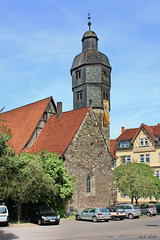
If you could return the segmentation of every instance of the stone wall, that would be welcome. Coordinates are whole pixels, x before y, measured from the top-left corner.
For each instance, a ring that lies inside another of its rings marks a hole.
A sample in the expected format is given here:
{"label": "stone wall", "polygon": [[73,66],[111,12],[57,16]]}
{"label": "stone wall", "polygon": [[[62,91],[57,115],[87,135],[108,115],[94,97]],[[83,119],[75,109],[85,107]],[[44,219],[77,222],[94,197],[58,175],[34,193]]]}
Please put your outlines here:
{"label": "stone wall", "polygon": [[[68,203],[68,207],[67,211],[70,212],[75,211],[82,210],[87,207],[92,206],[109,206],[114,204],[115,200],[115,196],[112,190],[112,179],[113,173],[111,169],[111,156],[106,146],[105,141],[101,133],[98,122],[96,120],[95,115],[91,107],[84,120],[75,136],[65,154],[65,165],[69,171],[71,171],[73,175],[77,177],[76,182],[77,191],[75,193],[72,199]],[[90,174],[91,178],[91,192],[87,192],[87,178]]]}

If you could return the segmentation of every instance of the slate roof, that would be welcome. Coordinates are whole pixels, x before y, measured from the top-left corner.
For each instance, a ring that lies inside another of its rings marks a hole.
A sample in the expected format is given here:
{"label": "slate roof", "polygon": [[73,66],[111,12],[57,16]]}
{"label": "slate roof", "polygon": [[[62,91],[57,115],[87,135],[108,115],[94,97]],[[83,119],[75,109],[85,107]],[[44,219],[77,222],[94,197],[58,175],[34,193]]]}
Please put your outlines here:
{"label": "slate roof", "polygon": [[17,153],[21,151],[30,138],[36,127],[46,108],[51,99],[52,99],[53,103],[54,103],[52,97],[48,97],[48,98],[35,102],[7,112],[0,114],[0,119],[2,119],[6,121],[7,122],[1,122],[1,124],[5,124],[6,125],[10,128],[13,135],[10,142],[12,147]]}
{"label": "slate roof", "polygon": [[51,115],[47,122],[38,138],[29,151],[33,151],[35,154],[39,152],[44,148],[44,149],[49,151],[50,152],[57,152],[58,155],[62,155],[65,151],[69,145],[75,135],[81,124],[88,111],[89,107],[85,107],[87,108],[82,108],[80,109],[62,113],[59,119],[58,120],[56,115]]}

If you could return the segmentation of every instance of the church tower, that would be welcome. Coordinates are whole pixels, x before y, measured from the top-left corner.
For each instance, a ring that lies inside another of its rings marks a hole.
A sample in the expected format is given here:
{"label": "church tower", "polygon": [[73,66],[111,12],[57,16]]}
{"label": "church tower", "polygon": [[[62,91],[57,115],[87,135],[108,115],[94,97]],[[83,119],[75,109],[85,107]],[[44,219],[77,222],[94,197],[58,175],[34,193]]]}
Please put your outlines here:
{"label": "church tower", "polygon": [[110,78],[111,71],[111,67],[107,56],[102,53],[98,51],[98,38],[95,32],[91,31],[90,13],[88,17],[89,21],[88,23],[89,29],[83,36],[82,39],[82,52],[74,58],[71,70],[72,81],[73,101],[73,110],[88,106],[91,106],[94,110],[96,116],[105,138],[109,147],[109,125],[105,127],[103,100],[108,100],[109,105],[110,107],[110,99],[111,77]]}

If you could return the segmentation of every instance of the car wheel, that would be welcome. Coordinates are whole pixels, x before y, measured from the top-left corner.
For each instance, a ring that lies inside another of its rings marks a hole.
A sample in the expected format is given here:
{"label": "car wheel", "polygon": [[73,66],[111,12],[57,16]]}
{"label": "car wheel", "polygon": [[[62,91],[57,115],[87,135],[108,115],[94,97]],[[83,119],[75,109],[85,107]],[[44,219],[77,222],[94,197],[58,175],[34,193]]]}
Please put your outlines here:
{"label": "car wheel", "polygon": [[151,216],[151,213],[149,212],[146,213],[147,216]]}
{"label": "car wheel", "polygon": [[81,219],[80,215],[76,215],[76,220],[80,220]]}
{"label": "car wheel", "polygon": [[134,217],[134,215],[130,213],[129,215],[128,213],[128,218],[131,219],[135,218]]}
{"label": "car wheel", "polygon": [[105,220],[105,222],[108,222],[110,220]]}
{"label": "car wheel", "polygon": [[40,219],[38,219],[38,225],[42,225],[42,220]]}
{"label": "car wheel", "polygon": [[93,222],[97,222],[97,220],[98,220],[96,216],[92,216],[94,217],[92,218]]}
{"label": "car wheel", "polygon": [[120,218],[120,220],[123,220],[125,218]]}

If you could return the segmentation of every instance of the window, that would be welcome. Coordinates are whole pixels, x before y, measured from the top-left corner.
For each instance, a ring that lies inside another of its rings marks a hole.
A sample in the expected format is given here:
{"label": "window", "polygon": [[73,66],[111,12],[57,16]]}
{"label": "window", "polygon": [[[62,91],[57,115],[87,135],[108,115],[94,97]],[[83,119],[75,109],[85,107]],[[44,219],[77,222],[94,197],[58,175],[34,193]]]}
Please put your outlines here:
{"label": "window", "polygon": [[76,78],[77,80],[81,79],[81,70],[77,70],[79,71],[76,71]]}
{"label": "window", "polygon": [[122,164],[125,164],[131,162],[131,156],[122,156],[121,161]]}
{"label": "window", "polygon": [[120,148],[124,148],[129,147],[129,141],[120,141]]}
{"label": "window", "polygon": [[141,154],[140,157],[140,162],[142,163],[146,163],[144,162],[149,163],[150,161],[150,154]]}
{"label": "window", "polygon": [[148,146],[148,138],[143,138],[145,139],[140,139],[140,146]]}
{"label": "window", "polygon": [[89,212],[91,213],[95,213],[96,211],[95,207],[94,209],[93,207],[92,210],[91,208]]}
{"label": "window", "polygon": [[76,97],[77,101],[83,100],[82,99],[82,95],[83,97],[82,92],[83,91],[80,91],[76,93]]}
{"label": "window", "polygon": [[155,176],[159,178],[160,180],[160,171],[158,170],[155,171]]}
{"label": "window", "polygon": [[102,96],[104,100],[108,100],[108,93],[104,91],[103,92],[102,94],[104,95]]}
{"label": "window", "polygon": [[87,178],[87,193],[90,193],[91,191],[91,179],[90,174]]}

